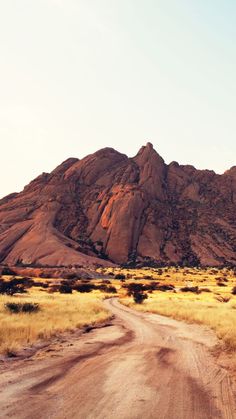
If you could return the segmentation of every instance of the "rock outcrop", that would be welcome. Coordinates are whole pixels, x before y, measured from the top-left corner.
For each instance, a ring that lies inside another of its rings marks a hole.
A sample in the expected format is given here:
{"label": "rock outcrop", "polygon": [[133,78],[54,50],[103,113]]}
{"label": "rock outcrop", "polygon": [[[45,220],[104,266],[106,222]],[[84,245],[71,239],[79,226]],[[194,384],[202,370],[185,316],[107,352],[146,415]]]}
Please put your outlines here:
{"label": "rock outcrop", "polygon": [[184,166],[172,161],[168,166],[154,149],[149,142],[133,159],[110,148],[105,148],[81,160],[69,158],[51,173],[44,173],[27,185],[21,193],[8,195],[0,201],[0,262],[12,265],[35,266],[93,266],[115,264],[133,264],[138,263],[153,264],[212,265],[236,264],[236,224],[235,220],[236,202],[236,170],[235,166],[220,176],[209,170],[197,170],[191,166]]}

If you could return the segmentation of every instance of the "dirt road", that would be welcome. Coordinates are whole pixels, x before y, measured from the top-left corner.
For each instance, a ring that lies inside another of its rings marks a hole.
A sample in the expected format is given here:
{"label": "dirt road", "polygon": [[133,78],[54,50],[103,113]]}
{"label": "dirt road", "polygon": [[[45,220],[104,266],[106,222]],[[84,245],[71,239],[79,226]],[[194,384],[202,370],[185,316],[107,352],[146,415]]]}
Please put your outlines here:
{"label": "dirt road", "polygon": [[150,418],[163,419],[227,419],[236,418],[235,402],[230,378],[227,372],[217,365],[209,350],[216,342],[214,334],[199,326],[188,325],[157,315],[136,313],[132,310],[122,306],[114,299],[105,301],[105,305],[114,313],[115,319],[109,327],[94,330],[78,339],[75,333],[69,341],[60,339],[47,349],[39,351],[37,355],[27,360],[14,361],[10,365],[2,367],[0,382],[0,418],[35,419],[41,418],[118,419]]}

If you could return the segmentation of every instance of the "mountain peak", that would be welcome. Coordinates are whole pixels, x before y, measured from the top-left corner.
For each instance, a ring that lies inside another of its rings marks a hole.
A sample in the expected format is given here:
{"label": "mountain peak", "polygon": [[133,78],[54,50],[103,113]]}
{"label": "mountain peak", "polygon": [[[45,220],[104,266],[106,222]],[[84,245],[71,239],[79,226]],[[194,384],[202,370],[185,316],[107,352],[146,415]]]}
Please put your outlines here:
{"label": "mountain peak", "polygon": [[142,164],[146,162],[147,161],[151,160],[156,163],[158,162],[162,164],[164,163],[164,161],[154,148],[152,143],[151,142],[147,142],[146,145],[141,147],[137,154],[134,158],[136,162]]}
{"label": "mountain peak", "polygon": [[145,148],[152,149],[153,149],[153,144],[151,142],[147,142]]}
{"label": "mountain peak", "polygon": [[56,267],[67,266],[86,266],[109,265],[113,262],[125,264],[130,262],[145,263],[149,262],[160,264],[218,265],[227,264],[236,265],[235,245],[236,241],[236,227],[232,223],[236,208],[236,167],[221,176],[208,171],[199,171],[190,166],[184,166],[173,163],[168,166],[148,141],[133,159],[109,147],[92,154],[79,161],[75,159],[68,159],[49,174],[43,174],[30,183],[22,193],[10,195],[0,202],[0,263],[31,265]]}

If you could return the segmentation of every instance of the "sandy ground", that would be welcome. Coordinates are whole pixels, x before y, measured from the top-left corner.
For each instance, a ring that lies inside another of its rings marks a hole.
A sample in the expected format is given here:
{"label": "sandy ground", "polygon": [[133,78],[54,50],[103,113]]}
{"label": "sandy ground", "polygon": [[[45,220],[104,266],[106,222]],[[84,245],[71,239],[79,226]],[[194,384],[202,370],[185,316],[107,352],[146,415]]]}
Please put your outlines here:
{"label": "sandy ground", "polygon": [[1,366],[0,387],[0,418],[35,419],[41,418],[122,419],[146,418],[167,419],[199,419],[236,418],[236,405],[232,382],[227,371],[218,366],[210,350],[217,342],[213,333],[201,326],[190,325],[157,315],[138,313],[119,304],[116,299],[105,300],[106,306],[115,314],[115,320],[109,325],[79,336],[75,333],[69,340],[60,338],[48,347],[40,350],[31,358],[6,362]]}

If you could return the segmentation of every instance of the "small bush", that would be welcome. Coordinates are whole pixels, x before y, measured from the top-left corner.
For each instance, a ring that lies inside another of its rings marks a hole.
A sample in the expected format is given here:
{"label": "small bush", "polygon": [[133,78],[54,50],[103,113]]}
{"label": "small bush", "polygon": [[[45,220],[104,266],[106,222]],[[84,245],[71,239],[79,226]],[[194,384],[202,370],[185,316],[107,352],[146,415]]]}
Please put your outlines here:
{"label": "small bush", "polygon": [[60,285],[56,284],[51,285],[48,289],[48,293],[52,294],[51,293],[59,292]]}
{"label": "small bush", "polygon": [[201,292],[205,292],[209,293],[212,291],[208,288],[201,288]]}
{"label": "small bush", "polygon": [[16,314],[17,313],[29,313],[38,312],[39,310],[39,304],[37,303],[16,303],[8,302],[5,304],[5,308],[12,313]]}
{"label": "small bush", "polygon": [[36,283],[41,285],[37,285],[35,286],[39,286],[44,289],[45,289],[49,288],[49,284],[47,283]]}
{"label": "small bush", "polygon": [[109,293],[113,293],[113,294],[117,293],[116,287],[112,286],[107,286],[105,292]]}
{"label": "small bush", "polygon": [[38,312],[40,308],[39,309],[39,304],[37,303],[23,303],[22,306],[22,312],[27,313],[29,313]]}
{"label": "small bush", "polygon": [[141,292],[134,292],[133,297],[135,303],[138,304],[142,304],[144,300],[148,298],[147,294],[145,294]]}
{"label": "small bush", "polygon": [[7,281],[1,281],[0,284],[0,294],[11,295],[13,295],[19,293],[26,293],[25,287],[24,284],[20,283],[20,281],[15,278],[11,279],[13,280]]}
{"label": "small bush", "polygon": [[114,278],[116,279],[125,280],[126,278],[127,277],[123,274],[116,274]]}
{"label": "small bush", "polygon": [[11,269],[9,267],[5,267],[3,268],[1,273],[3,274],[1,275],[7,275],[5,276],[11,275],[9,276],[14,275],[15,275],[15,272]]}
{"label": "small bush", "polygon": [[226,296],[218,295],[220,296],[216,296],[215,299],[220,302],[225,303],[229,302],[231,298],[230,296]]}
{"label": "small bush", "polygon": [[199,286],[191,287],[185,286],[187,287],[183,287],[179,289],[183,292],[190,292],[198,294],[202,293],[201,292],[201,290],[197,287]]}
{"label": "small bush", "polygon": [[155,281],[157,282],[152,282],[148,284],[146,284],[144,285],[144,289],[145,291],[149,291],[151,292],[157,290],[159,285],[159,282]]}
{"label": "small bush", "polygon": [[235,285],[232,289],[231,293],[233,294],[231,295],[236,295],[236,287]]}
{"label": "small bush", "polygon": [[170,284],[161,284],[163,285],[158,285],[156,288],[156,290],[165,292],[166,291],[173,291],[175,288],[175,286]]}
{"label": "small bush", "polygon": [[144,286],[142,284],[138,283],[132,283],[128,284],[124,284],[122,287],[127,289],[127,294],[130,296],[136,293],[143,292],[144,290]]}
{"label": "small bush", "polygon": [[216,281],[223,282],[228,282],[228,279],[225,277],[216,277],[216,279],[215,277]]}
{"label": "small bush", "polygon": [[105,284],[110,285],[111,283],[111,281],[106,279],[104,279],[103,281],[102,279],[102,284]]}
{"label": "small bush", "polygon": [[89,293],[95,289],[96,289],[96,286],[92,284],[88,283],[80,283],[82,284],[78,284],[74,286],[74,289],[79,292],[82,293]]}
{"label": "small bush", "polygon": [[75,273],[65,273],[62,277],[65,279],[70,280],[74,280],[78,279],[78,275]]}
{"label": "small bush", "polygon": [[59,288],[59,292],[62,294],[72,294],[72,289],[70,285],[66,284],[61,284]]}
{"label": "small bush", "polygon": [[102,284],[96,286],[96,290],[97,289],[104,292],[109,293],[117,293],[116,287],[107,285],[102,283]]}

